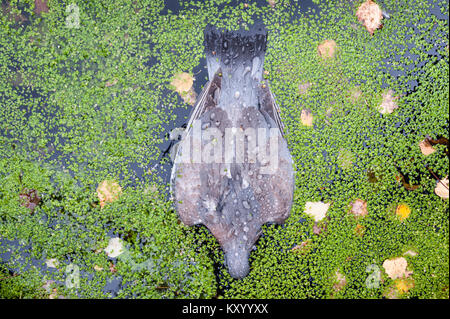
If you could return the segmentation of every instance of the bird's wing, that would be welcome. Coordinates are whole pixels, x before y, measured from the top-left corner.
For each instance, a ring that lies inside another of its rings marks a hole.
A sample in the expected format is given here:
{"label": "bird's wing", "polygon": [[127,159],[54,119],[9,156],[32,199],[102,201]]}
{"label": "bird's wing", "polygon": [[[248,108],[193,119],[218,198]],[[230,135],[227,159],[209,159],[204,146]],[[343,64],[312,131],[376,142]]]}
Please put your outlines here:
{"label": "bird's wing", "polygon": [[275,97],[270,88],[268,81],[260,87],[260,110],[268,114],[274,122],[275,122],[281,133],[282,137],[284,137],[284,126],[281,120],[280,113],[280,109],[276,101]]}
{"label": "bird's wing", "polygon": [[218,93],[216,93],[216,90],[220,90],[221,86],[221,70],[219,69],[215,74],[212,80],[207,82],[198,99],[191,114],[189,121],[187,125],[186,136],[187,136],[189,132],[192,128],[193,122],[198,119],[204,112],[216,106],[218,101],[217,100]]}
{"label": "bird's wing", "polygon": [[[191,114],[185,131],[182,136],[182,140],[187,137],[189,137],[190,131],[192,130],[194,121],[200,118],[202,114],[211,109],[216,107],[217,103],[218,95],[220,94],[221,84],[221,72],[220,67],[215,74],[212,80],[207,82],[201,93],[198,98]],[[173,196],[174,184],[176,175],[177,165],[175,160],[172,168],[170,182],[170,192]],[[178,156],[179,151],[178,147],[177,153],[175,157]]]}

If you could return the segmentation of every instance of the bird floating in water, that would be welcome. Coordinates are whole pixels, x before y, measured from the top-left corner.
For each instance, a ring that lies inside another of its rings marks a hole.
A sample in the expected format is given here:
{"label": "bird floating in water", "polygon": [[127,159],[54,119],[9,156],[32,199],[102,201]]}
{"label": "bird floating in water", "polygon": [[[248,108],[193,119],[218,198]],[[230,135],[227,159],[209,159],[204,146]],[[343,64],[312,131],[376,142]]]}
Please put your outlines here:
{"label": "bird floating in water", "polygon": [[188,226],[199,224],[205,225],[219,242],[225,254],[225,262],[230,275],[235,278],[244,278],[249,272],[249,253],[261,234],[261,226],[266,223],[283,223],[289,216],[293,198],[294,186],[293,162],[284,135],[283,125],[279,114],[280,110],[270,89],[267,81],[263,80],[263,65],[267,39],[267,31],[263,25],[253,25],[249,30],[227,31],[209,25],[204,31],[204,41],[209,80],[198,98],[185,131],[177,148],[171,175],[171,190],[175,208],[181,221]]}

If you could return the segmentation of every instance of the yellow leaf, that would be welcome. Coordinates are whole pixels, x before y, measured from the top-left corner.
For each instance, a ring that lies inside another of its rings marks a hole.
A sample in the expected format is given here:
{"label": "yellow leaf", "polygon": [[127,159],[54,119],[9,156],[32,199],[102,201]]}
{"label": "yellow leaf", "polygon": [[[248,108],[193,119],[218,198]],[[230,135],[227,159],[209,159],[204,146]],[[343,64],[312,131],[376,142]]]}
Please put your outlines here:
{"label": "yellow leaf", "polygon": [[405,293],[407,293],[410,289],[414,288],[414,282],[412,278],[407,278],[409,279],[404,278],[402,279],[398,279],[395,281],[395,285],[398,292],[402,294]]}
{"label": "yellow leaf", "polygon": [[408,218],[411,212],[411,209],[405,204],[401,204],[397,206],[396,210],[396,214],[399,218],[402,221]]}
{"label": "yellow leaf", "polygon": [[306,126],[312,127],[313,125],[313,116],[311,111],[306,109],[303,109],[300,116],[302,124]]}

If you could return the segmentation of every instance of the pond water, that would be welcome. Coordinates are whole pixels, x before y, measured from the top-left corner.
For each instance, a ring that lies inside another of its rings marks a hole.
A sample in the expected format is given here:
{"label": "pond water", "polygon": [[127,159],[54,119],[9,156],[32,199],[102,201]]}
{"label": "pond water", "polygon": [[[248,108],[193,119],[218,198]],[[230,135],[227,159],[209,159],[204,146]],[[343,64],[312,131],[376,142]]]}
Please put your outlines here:
{"label": "pond water", "polygon": [[[24,85],[18,84],[13,86],[24,100],[32,100],[36,101],[32,110],[29,104],[20,110],[24,122],[46,119],[52,124],[47,131],[45,146],[37,146],[40,136],[29,137],[21,134],[12,135],[4,125],[0,126],[0,135],[2,142],[14,144],[17,149],[38,151],[41,156],[35,160],[44,166],[73,178],[80,189],[93,187],[85,184],[89,178],[76,178],[80,171],[86,172],[86,176],[96,176],[103,173],[107,164],[98,166],[90,163],[109,157],[94,152],[77,154],[76,148],[71,152],[63,151],[54,146],[60,131],[70,131],[69,126],[59,116],[65,113],[51,103],[56,92],[46,92]],[[115,176],[120,182],[126,183],[126,187],[133,188],[144,184],[155,183],[161,187],[160,198],[168,198],[168,184],[172,165],[170,159],[170,149],[174,142],[169,140],[169,134],[173,129],[185,126],[193,108],[183,102],[180,96],[174,96],[168,88],[162,89],[157,88],[164,81],[149,81],[146,87],[140,83],[142,89],[148,92],[158,90],[157,94],[148,96],[158,101],[155,111],[161,116],[160,121],[151,131],[156,142],[142,143],[151,147],[148,151],[152,155],[143,162],[138,160],[145,157],[145,147],[135,149],[140,153],[135,157],[128,153],[120,160],[126,162],[127,172],[120,172]],[[397,93],[407,96],[417,91],[421,84],[420,76],[425,72],[424,68],[428,65],[415,51],[415,44],[404,40],[405,55],[389,56],[380,62],[379,70],[389,73],[391,78],[389,83],[382,81],[381,89],[389,88],[392,81],[396,81],[403,90]],[[30,256],[36,244],[32,241],[8,240],[0,236],[0,259],[14,273],[25,272],[33,266],[49,280],[54,280],[58,284],[66,284],[59,279],[52,279],[58,270],[45,266],[46,255],[39,259]],[[435,59],[437,64],[443,57],[446,46],[448,56],[448,31],[437,35],[434,27],[425,34],[416,25],[406,25],[434,46],[427,53],[430,59]],[[320,157],[329,172],[341,172],[337,174],[325,173],[323,179],[332,187],[339,184],[343,169],[333,160],[334,145],[330,145],[330,149],[314,152],[315,156]],[[315,1],[294,1],[290,4],[288,25],[295,24],[307,14],[317,15],[316,20],[321,18],[319,7]],[[151,39],[151,35],[142,35],[143,43],[153,53],[141,64],[156,74],[161,73],[161,77],[166,76],[159,67],[165,60],[157,55],[160,43]],[[170,18],[184,14],[196,6],[195,1],[166,1],[163,8],[158,14]],[[194,91],[199,94],[206,83],[208,75],[205,58],[200,55],[190,71],[195,79],[193,86]],[[104,295],[108,297],[115,297],[121,289],[131,284],[122,282],[121,275],[110,277],[103,289]],[[429,1],[434,5],[429,13],[448,24],[448,15],[442,14],[439,7],[440,1]],[[117,99],[116,92],[100,102],[107,104],[111,102],[112,108],[117,107],[126,102],[126,98]],[[103,228],[103,235],[107,237],[124,237],[120,231],[106,225],[98,225]],[[29,67],[18,62],[9,64],[17,67],[10,70],[10,74],[26,73]],[[84,270],[88,266],[79,264],[82,269],[79,274],[89,282],[96,280],[94,273]],[[81,71],[87,74],[86,82],[89,86],[89,79],[97,70],[95,63]],[[275,243],[276,249],[281,251],[298,243],[292,244],[289,238],[284,242]],[[241,1],[231,1],[216,8],[219,13],[227,7],[237,7]],[[285,226],[271,225],[270,238],[283,231]],[[223,265],[215,263],[215,274],[219,282],[223,272]],[[64,147],[69,139],[76,140],[70,134],[59,138],[58,143]],[[126,119],[121,129],[132,137],[134,128],[129,128]],[[321,131],[325,126],[314,126],[318,133],[312,135],[311,140],[320,139]],[[23,11],[23,16],[27,19],[21,28],[30,26],[31,14]],[[266,0],[259,0],[254,2],[258,8],[269,6]],[[287,112],[285,121],[294,122],[299,121],[291,113]],[[58,223],[64,223],[64,217],[48,223],[56,229]],[[69,253],[61,263],[71,265],[73,261]],[[143,19],[143,30],[152,30],[155,26],[145,24],[147,20]],[[145,245],[145,238],[135,240],[141,248]],[[326,191],[322,189],[317,193],[321,199],[326,197]],[[315,285],[314,280],[306,270],[302,273]],[[0,98],[0,103],[6,103],[8,96],[4,93]],[[106,114],[102,114],[102,119],[116,123]],[[223,295],[228,286],[217,290],[219,295]],[[390,8],[389,14],[391,18],[396,15],[395,9]],[[358,78],[350,78],[350,82],[360,85]],[[114,159],[121,155],[113,154],[109,162],[114,164]],[[295,141],[295,132],[290,132],[290,141]],[[89,117],[82,109],[77,115]],[[300,162],[297,166],[308,170],[304,163]],[[364,166],[355,164],[356,170],[363,170]],[[98,141],[89,145],[93,148],[100,145]],[[79,231],[84,232],[83,224],[78,224]],[[299,218],[297,223],[302,224],[307,220]],[[398,128],[409,123],[398,122]],[[68,73],[61,73],[61,77],[72,76]],[[132,115],[136,118],[140,115],[138,110]],[[2,1],[3,8],[7,6],[8,1]],[[380,136],[385,134],[380,126]],[[92,107],[92,112],[96,111],[96,104]],[[125,167],[118,164],[114,169]],[[119,127],[116,134],[122,134]],[[284,103],[288,103],[289,99],[283,99]],[[137,107],[145,109],[145,104]],[[93,137],[87,134],[86,140]],[[111,258],[114,264],[118,259]],[[323,98],[317,97],[318,103]],[[104,173],[105,176],[115,175]],[[136,83],[130,83],[131,88]],[[83,131],[73,131],[77,134]],[[122,84],[124,88],[128,85]]]}

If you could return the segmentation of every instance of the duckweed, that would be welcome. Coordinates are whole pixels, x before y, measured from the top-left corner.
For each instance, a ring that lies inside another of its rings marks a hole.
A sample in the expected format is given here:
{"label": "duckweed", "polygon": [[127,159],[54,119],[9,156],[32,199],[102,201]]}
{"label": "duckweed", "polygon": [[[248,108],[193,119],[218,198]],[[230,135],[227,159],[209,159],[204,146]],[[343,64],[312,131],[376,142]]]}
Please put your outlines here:
{"label": "duckweed", "polygon": [[[236,2],[229,0],[181,1],[172,11],[163,0],[115,1],[58,1],[2,0],[0,16],[0,296],[6,298],[386,298],[449,298],[449,201],[435,195],[436,177],[442,179],[449,174],[448,142],[434,145],[435,151],[424,157],[418,144],[426,138],[448,140],[449,102],[448,2],[439,0],[376,1],[389,16],[381,20],[383,26],[369,33],[355,15],[362,1],[314,1],[308,6],[294,0]],[[191,106],[170,86],[175,74],[183,72],[194,76],[193,87],[198,95],[207,79],[203,49],[203,30],[208,23],[232,29],[251,24],[262,19],[269,32],[264,74],[280,105],[286,136],[296,167],[296,185],[291,215],[284,225],[266,225],[250,256],[251,273],[242,280],[231,279],[224,265],[224,257],[217,242],[205,227],[187,227],[179,222],[168,195],[169,158],[166,151],[169,131],[186,122]],[[395,281],[387,276],[382,266],[385,260],[397,257],[411,249],[417,254],[404,256],[413,275]],[[304,212],[306,202],[330,203],[319,233],[313,219]],[[107,180],[115,180],[123,191],[105,204],[97,195],[97,186]],[[113,259],[103,251],[112,237],[120,237],[126,251]],[[362,219],[349,214],[349,202],[364,198],[366,215]],[[392,112],[379,113],[384,94],[392,91],[396,97]],[[333,43],[334,55],[326,60],[317,52],[320,43]],[[20,197],[31,192],[41,198],[31,210]],[[315,117],[310,125],[304,125],[300,119],[304,109]],[[44,261],[56,258],[56,268],[49,268]]]}

